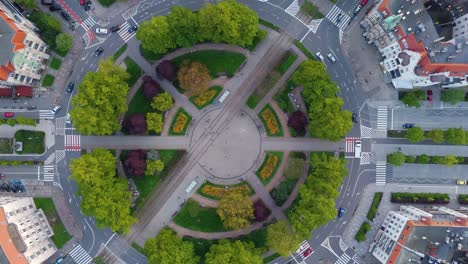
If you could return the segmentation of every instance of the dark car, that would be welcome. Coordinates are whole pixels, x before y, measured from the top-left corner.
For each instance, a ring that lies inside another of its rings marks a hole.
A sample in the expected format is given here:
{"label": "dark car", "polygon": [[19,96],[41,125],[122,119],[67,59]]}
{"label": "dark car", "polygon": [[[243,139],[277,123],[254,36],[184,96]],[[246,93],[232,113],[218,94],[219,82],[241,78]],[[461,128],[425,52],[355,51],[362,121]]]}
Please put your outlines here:
{"label": "dark car", "polygon": [[432,101],[432,97],[433,93],[432,90],[428,90],[426,91],[427,95],[427,99],[428,101]]}
{"label": "dark car", "polygon": [[80,5],[84,6],[86,4],[86,0],[79,0],[80,4]]}
{"label": "dark car", "polygon": [[70,21],[71,19],[70,15],[63,11],[60,13],[61,15],[66,21]]}
{"label": "dark car", "polygon": [[67,87],[66,92],[66,93],[71,94],[75,86],[75,84],[71,82],[70,82]]}
{"label": "dark car", "polygon": [[138,27],[139,26],[135,25],[133,26],[128,29],[128,33],[132,33],[136,31],[137,31]]}
{"label": "dark car", "polygon": [[87,0],[85,5],[84,8],[85,11],[89,11],[91,8],[91,4],[93,3],[89,0]]}
{"label": "dark car", "polygon": [[52,0],[41,0],[41,3],[44,5],[50,5],[54,4],[54,1]]}
{"label": "dark car", "polygon": [[414,123],[404,123],[402,127],[405,129],[413,128],[415,125]]}
{"label": "dark car", "polygon": [[352,122],[357,123],[358,123],[358,115],[356,113],[352,113]]}
{"label": "dark car", "polygon": [[37,108],[37,107],[33,105],[34,106],[29,106],[28,105],[27,110],[33,110]]}
{"label": "dark car", "polygon": [[340,23],[342,19],[343,14],[341,13],[339,14],[338,15],[336,19],[336,23]]}
{"label": "dark car", "polygon": [[50,5],[49,10],[52,12],[62,10],[61,6],[56,4],[55,4],[51,6]]}
{"label": "dark car", "polygon": [[103,49],[104,48],[100,47],[97,49],[96,50],[94,53],[94,56],[98,56],[102,54],[103,50]]}
{"label": "dark car", "polygon": [[120,30],[121,28],[121,26],[119,25],[117,25],[110,28],[111,33],[112,32],[115,32]]}
{"label": "dark car", "polygon": [[344,216],[345,210],[343,207],[339,207],[341,208],[338,210],[338,216],[336,217],[341,218],[342,218],[343,214]]}
{"label": "dark car", "polygon": [[310,255],[314,252],[312,248],[309,247],[308,249],[303,252],[303,256],[306,257]]}

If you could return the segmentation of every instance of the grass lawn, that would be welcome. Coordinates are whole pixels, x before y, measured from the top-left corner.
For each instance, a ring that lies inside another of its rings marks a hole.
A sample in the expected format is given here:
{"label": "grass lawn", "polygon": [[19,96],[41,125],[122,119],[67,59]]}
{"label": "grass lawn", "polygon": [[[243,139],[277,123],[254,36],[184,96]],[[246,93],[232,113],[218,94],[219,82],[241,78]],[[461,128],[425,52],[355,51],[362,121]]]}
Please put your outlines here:
{"label": "grass lawn", "polygon": [[[186,112],[183,108],[179,108],[179,109],[175,115],[170,127],[169,131],[169,135],[177,136],[178,135],[185,135],[188,127],[189,126],[192,119],[192,116]],[[185,118],[187,119],[183,119],[183,116],[187,117]]]}
{"label": "grass lawn", "polygon": [[112,57],[114,61],[118,59],[126,50],[128,45],[126,44],[124,44],[124,45],[120,47],[117,51]]}
{"label": "grass lawn", "polygon": [[0,138],[0,153],[3,154],[9,154],[13,153],[13,142],[11,138]]}
{"label": "grass lawn", "polygon": [[104,7],[108,7],[110,6],[115,2],[117,1],[115,0],[98,0],[100,4],[104,6]]}
{"label": "grass lawn", "polygon": [[250,109],[254,109],[256,107],[263,97],[259,95],[254,91],[254,93],[249,96],[246,104]]}
{"label": "grass lawn", "polygon": [[[136,177],[129,175],[134,181],[137,188],[140,193],[140,195],[135,202],[135,207],[132,209],[135,210],[143,205],[147,198],[157,187],[162,180],[168,175],[179,159],[180,159],[184,152],[176,150],[158,150],[160,155],[160,159],[164,162],[165,166],[163,171],[154,176],[150,176]],[[121,160],[124,161],[126,157],[126,152],[122,152]]]}
{"label": "grass lawn", "polygon": [[[283,129],[276,113],[273,109],[268,103],[260,112],[258,115],[265,129],[267,136],[281,137],[284,135],[283,130]],[[270,110],[273,116],[267,120],[266,121],[264,117],[262,114],[269,109]],[[278,130],[277,132],[272,132],[272,128],[273,130],[274,128]]]}
{"label": "grass lawn", "polygon": [[315,59],[315,58],[311,52],[298,40],[294,40],[294,43],[297,47],[299,49],[310,59]]}
{"label": "grass lawn", "polygon": [[216,98],[222,90],[223,88],[220,86],[213,86],[209,88],[207,92],[199,96],[195,97],[196,96],[192,96],[188,99],[199,109],[201,109],[211,104]]}
{"label": "grass lawn", "polygon": [[278,31],[280,28],[275,25],[274,24],[267,21],[259,18],[259,24],[263,25],[264,26],[268,27],[274,30]]}
{"label": "grass lawn", "polygon": [[[225,187],[233,188],[242,187],[250,189],[248,195],[251,196],[255,194],[255,192],[248,182],[245,181],[237,184],[231,185],[220,185],[212,183],[213,182],[206,181],[200,187],[197,191],[198,194],[207,198],[215,200],[220,200],[225,192],[226,188]],[[212,187],[215,193],[209,194],[211,193],[204,192],[204,190],[203,190],[205,186]]]}
{"label": "grass lawn", "polygon": [[205,208],[201,207],[198,203],[190,199],[184,206],[178,214],[174,217],[173,221],[178,225],[192,230],[206,232],[218,232],[227,231],[223,226],[222,222],[216,211],[216,208]]}
{"label": "grass lawn", "polygon": [[319,11],[318,7],[311,3],[306,1],[301,7],[301,11],[308,15],[314,19],[320,19],[324,17],[324,15]]}
{"label": "grass lawn", "polygon": [[50,67],[53,69],[58,70],[60,68],[62,61],[59,59],[55,57],[53,57],[50,63]]}
{"label": "grass lawn", "polygon": [[297,59],[297,55],[294,54],[288,51],[283,57],[280,62],[276,69],[281,75],[283,75],[295,61]]}
{"label": "grass lawn", "polygon": [[46,216],[54,232],[54,234],[51,238],[55,245],[58,249],[62,248],[65,243],[69,241],[71,237],[65,228],[59,217],[57,213],[53,202],[51,198],[33,198],[37,208],[41,208]]}
{"label": "grass lawn", "polygon": [[150,105],[151,101],[144,96],[143,93],[143,89],[141,88],[140,87],[131,100],[128,106],[128,109],[125,115],[127,116],[133,114],[142,113],[140,114],[145,114],[151,111],[152,109]]}
{"label": "grass lawn", "polygon": [[127,81],[129,87],[133,86],[138,79],[142,74],[142,71],[139,65],[129,57],[127,57],[124,59],[124,63],[125,63],[127,67],[126,71],[130,74],[130,78]]}
{"label": "grass lawn", "polygon": [[230,77],[235,73],[240,66],[246,59],[244,55],[239,53],[223,51],[206,50],[204,51],[198,51],[193,53],[189,53],[178,57],[172,60],[179,67],[181,66],[182,62],[186,60],[199,62],[207,66],[208,70],[210,71],[210,75],[214,78],[218,76],[219,74],[224,73]]}
{"label": "grass lawn", "polygon": [[47,74],[46,74],[43,79],[42,82],[42,86],[49,87],[53,85],[55,77],[53,75]]}
{"label": "grass lawn", "polygon": [[17,152],[17,153],[22,154],[40,154],[44,153],[45,149],[45,133],[41,131],[19,130],[15,133],[15,138],[16,142],[23,142],[23,149],[21,152]]}
{"label": "grass lawn", "polygon": [[[284,152],[275,152],[271,151],[266,153],[265,158],[262,164],[256,172],[257,177],[258,177],[263,184],[263,185],[267,185],[269,183],[276,173],[282,161],[283,156]],[[278,156],[276,164],[272,163],[267,168],[267,161],[273,156]],[[264,177],[261,176],[263,170]]]}
{"label": "grass lawn", "polygon": [[289,92],[290,94],[291,90],[289,87],[285,87],[278,91],[277,93],[274,97],[274,99],[277,103],[278,105],[284,113],[291,113],[295,111],[294,106],[289,97]]}

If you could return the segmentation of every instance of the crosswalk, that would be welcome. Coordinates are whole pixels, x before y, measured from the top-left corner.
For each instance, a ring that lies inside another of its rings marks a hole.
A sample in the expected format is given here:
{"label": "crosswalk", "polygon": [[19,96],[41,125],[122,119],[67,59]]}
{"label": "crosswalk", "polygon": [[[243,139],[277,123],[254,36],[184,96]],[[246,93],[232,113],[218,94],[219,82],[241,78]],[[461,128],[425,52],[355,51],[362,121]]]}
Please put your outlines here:
{"label": "crosswalk", "polygon": [[129,33],[128,30],[131,26],[128,22],[126,22],[121,25],[121,29],[118,32],[119,35],[125,43],[133,37],[136,33],[136,32]]}
{"label": "crosswalk", "polygon": [[361,165],[367,165],[371,163],[372,155],[372,153],[370,152],[361,152],[360,166]]}
{"label": "crosswalk", "polygon": [[65,151],[81,151],[80,145],[81,141],[81,139],[80,135],[75,135],[71,134],[73,135],[65,135],[65,142],[64,147]]}
{"label": "crosswalk", "polygon": [[[344,30],[347,26],[349,22],[351,19],[351,17],[338,7],[336,5],[327,13],[326,18],[339,28],[340,30]],[[340,19],[337,18],[340,16]],[[341,13],[341,17],[340,15]]]}
{"label": "crosswalk", "polygon": [[345,253],[343,253],[335,263],[336,264],[346,264],[350,262],[352,260],[351,257],[350,257]]}
{"label": "crosswalk", "polygon": [[354,154],[355,148],[354,150],[355,141],[361,139],[357,137],[346,137],[345,140],[345,152],[353,152]]}
{"label": "crosswalk", "polygon": [[377,129],[383,130],[387,130],[388,124],[388,120],[387,122],[388,116],[388,110],[387,106],[378,106],[377,113]]}
{"label": "crosswalk", "polygon": [[67,255],[71,256],[74,261],[78,264],[87,264],[91,262],[92,261],[92,257],[84,250],[80,244],[79,244]]}
{"label": "crosswalk", "polygon": [[50,110],[39,110],[39,119],[54,119],[54,113]]}
{"label": "crosswalk", "polygon": [[55,161],[56,163],[60,162],[64,157],[65,159],[65,150],[56,150],[55,153]]}
{"label": "crosswalk", "polygon": [[44,165],[43,168],[43,173],[44,179],[42,179],[46,182],[53,182],[54,180],[56,168],[55,165]]}
{"label": "crosswalk", "polygon": [[288,7],[285,11],[293,16],[296,16],[299,11],[300,11],[300,7],[298,1],[299,0],[294,0]]}
{"label": "crosswalk", "polygon": [[320,25],[323,20],[324,19],[315,19],[311,21],[308,25],[309,29],[315,34],[317,31]]}
{"label": "crosswalk", "polygon": [[91,29],[96,23],[96,21],[90,16],[84,20],[81,24],[82,27],[87,31]]}
{"label": "crosswalk", "polygon": [[377,161],[376,166],[376,185],[385,185],[386,183],[386,162],[384,161]]}
{"label": "crosswalk", "polygon": [[66,118],[64,117],[60,117],[62,118],[57,118],[55,121],[55,134],[58,135],[64,135],[65,133],[66,122]]}

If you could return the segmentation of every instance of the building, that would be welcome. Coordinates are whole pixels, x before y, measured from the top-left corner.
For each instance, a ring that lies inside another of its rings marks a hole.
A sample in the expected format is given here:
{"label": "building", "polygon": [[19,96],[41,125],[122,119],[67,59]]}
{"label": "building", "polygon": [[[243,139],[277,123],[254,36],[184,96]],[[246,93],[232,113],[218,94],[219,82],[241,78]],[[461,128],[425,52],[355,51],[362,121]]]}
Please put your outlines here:
{"label": "building", "polygon": [[50,57],[47,53],[48,50],[46,45],[34,30],[35,26],[26,19],[18,14],[12,9],[0,2],[0,46],[2,47],[0,51],[0,82],[7,84],[34,85],[39,83]]}
{"label": "building", "polygon": [[399,211],[390,211],[387,215],[383,223],[370,246],[369,251],[380,263],[389,264],[424,263],[468,263],[468,209],[453,210],[443,207],[432,207],[423,210],[415,207],[402,205]]}
{"label": "building", "polygon": [[445,19],[450,16],[450,22],[441,24],[434,22],[428,10],[436,2],[417,0],[379,0],[369,11],[360,24],[365,31],[363,35],[369,44],[375,45],[382,56],[380,65],[384,75],[384,82],[392,83],[395,88],[411,89],[439,84],[445,87],[458,87],[468,85],[468,16],[464,12],[465,1],[460,2],[445,0],[445,2],[454,2],[455,7],[445,3],[438,10],[445,13]]}
{"label": "building", "polygon": [[50,239],[54,233],[46,218],[42,209],[37,209],[32,198],[28,197],[0,197],[0,235],[0,245],[1,249],[0,256],[0,263],[3,257],[13,264],[21,264],[25,263],[34,264],[38,264],[42,263],[55,253],[57,250],[53,243]]}

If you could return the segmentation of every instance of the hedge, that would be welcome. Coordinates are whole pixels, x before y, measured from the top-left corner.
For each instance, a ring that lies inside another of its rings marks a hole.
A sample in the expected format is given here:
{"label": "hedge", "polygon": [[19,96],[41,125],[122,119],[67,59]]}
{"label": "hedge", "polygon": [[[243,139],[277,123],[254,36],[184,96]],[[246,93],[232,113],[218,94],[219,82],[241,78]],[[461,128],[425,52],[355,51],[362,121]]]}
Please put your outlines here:
{"label": "hedge", "polygon": [[450,200],[449,195],[445,193],[413,193],[397,192],[395,193],[391,193],[391,202],[394,203],[408,203],[429,204],[448,204]]}
{"label": "hedge", "polygon": [[368,212],[367,217],[370,221],[373,221],[374,218],[377,213],[379,205],[382,199],[383,194],[382,192],[378,192],[374,194],[374,197],[370,208]]}
{"label": "hedge", "polygon": [[361,225],[361,226],[357,233],[356,232],[355,238],[358,242],[362,242],[366,240],[366,236],[365,236],[367,232],[371,230],[371,225],[369,223],[365,222]]}
{"label": "hedge", "polygon": [[458,197],[458,202],[461,204],[468,204],[468,194],[459,194]]}

